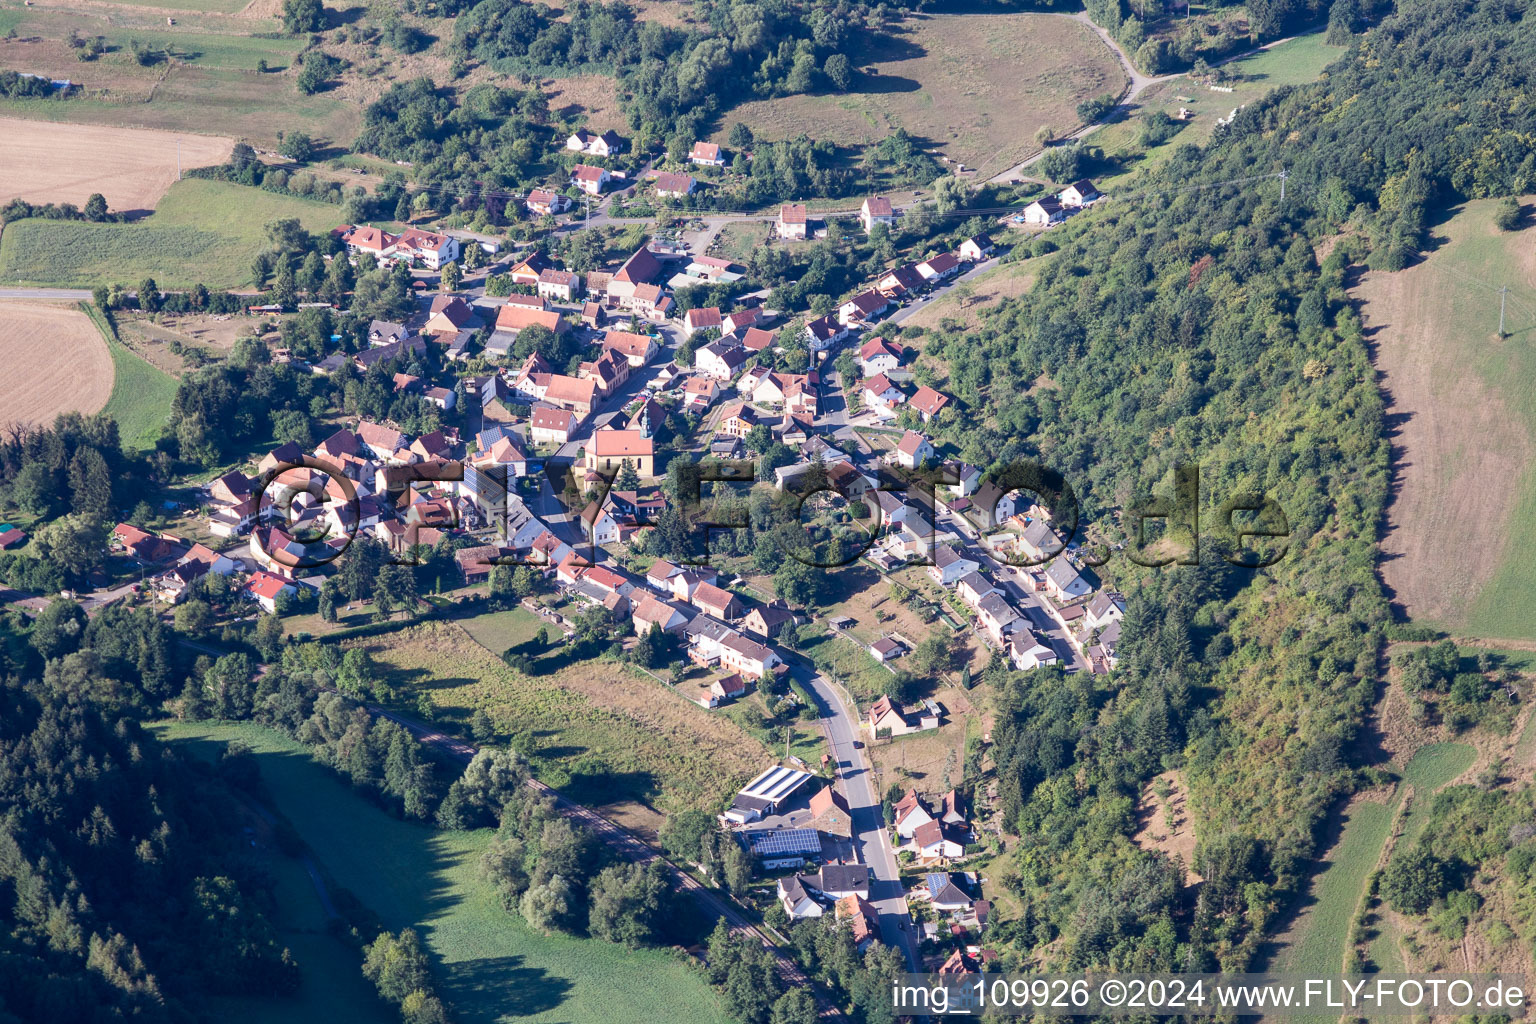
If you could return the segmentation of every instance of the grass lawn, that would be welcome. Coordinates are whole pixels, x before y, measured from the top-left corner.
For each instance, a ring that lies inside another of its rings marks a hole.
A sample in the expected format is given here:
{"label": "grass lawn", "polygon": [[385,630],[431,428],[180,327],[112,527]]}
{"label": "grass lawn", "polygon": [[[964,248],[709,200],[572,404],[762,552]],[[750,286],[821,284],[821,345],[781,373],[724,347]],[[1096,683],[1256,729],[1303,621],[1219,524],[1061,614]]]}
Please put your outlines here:
{"label": "grass lawn", "polygon": [[1052,14],[975,14],[922,16],[908,19],[890,37],[874,36],[877,43],[853,55],[856,66],[877,68],[877,74],[860,73],[848,93],[793,96],[750,102],[726,113],[715,141],[723,142],[731,124],[742,120],[762,139],[787,139],[803,133],[855,145],[876,142],[898,127],[967,167],[979,167],[983,177],[1002,171],[1038,150],[1032,135],[1044,124],[1063,134],[1079,124],[1074,108],[1086,98],[1122,90],[1126,79],[1114,55],[1085,25]]}
{"label": "grass lawn", "polygon": [[[483,1024],[514,1019],[525,1024],[641,1024],[659,1020],[704,1024],[725,1021],[715,996],[682,958],[666,951],[630,951],[603,941],[537,934],[505,911],[479,875],[478,861],[490,838],[490,832],[445,833],[392,818],[363,799],[309,758],[300,746],[258,726],[187,723],[162,726],[164,737],[194,743],[211,752],[234,738],[247,742],[256,751],[263,779],[279,811],[294,825],[331,881],[353,893],[393,931],[410,925],[420,930],[438,961],[438,984],[460,1024]],[[330,1013],[323,997],[305,995],[283,1020],[324,1022],[360,1019],[352,1012]],[[338,961],[326,965],[345,977],[333,981],[325,970],[307,970],[305,987],[351,986],[351,975],[360,976],[360,959],[348,966]],[[280,891],[301,901],[305,898],[284,885]]]}
{"label": "grass lawn", "polygon": [[608,660],[582,661],[547,675],[526,677],[510,669],[454,622],[433,622],[346,644],[366,646],[405,705],[414,706],[423,693],[434,703],[439,721],[465,732],[475,709],[484,709],[502,737],[530,758],[539,777],[580,802],[599,807],[645,834],[657,828],[665,811],[694,806],[715,810],[729,792],[765,766],[770,755],[763,745],[728,718],[703,709],[651,678]]}
{"label": "grass lawn", "polygon": [[173,185],[152,215],[138,222],[104,224],[36,219],[11,222],[0,236],[0,279],[9,285],[89,287],[114,281],[135,286],[148,275],[163,289],[184,289],[200,282],[214,289],[237,288],[251,284],[251,260],[267,246],[264,225],[281,218],[297,217],[309,231],[328,230],[340,222],[338,206],[284,196],[252,187],[197,179],[185,179]]}
{"label": "grass lawn", "polygon": [[[1528,400],[1536,386],[1536,253],[1536,227],[1505,233],[1494,226],[1495,201],[1470,201],[1432,229],[1433,249],[1421,263],[1396,273],[1370,272],[1355,290],[1376,346],[1374,359],[1391,402],[1387,412],[1401,419],[1396,491],[1389,507],[1381,572],[1397,601],[1412,619],[1457,634],[1481,637],[1536,638],[1536,621],[1527,613],[1536,601],[1536,565],[1525,555],[1536,542],[1536,407]],[[1509,286],[1505,339],[1497,339],[1501,286]],[[1534,197],[1524,198],[1528,223]]]}
{"label": "grass lawn", "polygon": [[[1180,145],[1188,143],[1202,145],[1210,140],[1218,119],[1226,117],[1233,108],[1253,102],[1274,88],[1303,84],[1317,80],[1329,64],[1343,56],[1347,48],[1326,45],[1324,32],[1320,31],[1293,39],[1270,49],[1229,63],[1226,67],[1241,76],[1241,80],[1227,83],[1234,91],[1220,93],[1183,76],[1152,86],[1141,94],[1127,119],[1100,128],[1086,141],[1103,148],[1107,160],[1117,165],[1119,170],[1096,174],[1096,184],[1111,189],[1133,170],[1157,165]],[[1182,107],[1195,114],[1175,136],[1161,144],[1147,149],[1139,141],[1141,115],[1158,110],[1174,117]]]}
{"label": "grass lawn", "polygon": [[105,337],[114,365],[113,388],[104,412],[114,417],[118,425],[120,438],[126,448],[151,448],[170,416],[172,402],[178,386],[176,380],[138,356],[121,343],[93,304],[83,302],[81,306]]}
{"label": "grass lawn", "polygon": [[480,645],[498,656],[509,648],[535,637],[541,626],[546,626],[551,637],[558,635],[558,628],[547,624],[536,615],[526,609],[520,607],[502,611],[492,612],[457,620],[458,624]]}

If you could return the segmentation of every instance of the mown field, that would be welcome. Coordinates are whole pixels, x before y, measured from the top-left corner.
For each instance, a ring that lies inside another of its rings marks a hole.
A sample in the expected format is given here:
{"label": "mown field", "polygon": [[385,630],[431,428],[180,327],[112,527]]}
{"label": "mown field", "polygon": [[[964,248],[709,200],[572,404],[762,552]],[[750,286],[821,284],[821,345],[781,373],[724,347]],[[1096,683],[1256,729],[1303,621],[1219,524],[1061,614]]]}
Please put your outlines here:
{"label": "mown field", "polygon": [[268,222],[295,216],[311,231],[328,230],[340,222],[338,207],[233,184],[186,178],[172,186],[153,215],[135,223],[97,223],[35,219],[9,223],[0,235],[0,282],[10,285],[85,287],[117,282],[135,286],[148,275],[163,289],[184,289],[200,282],[212,288],[239,288],[251,284],[251,263],[256,254],[269,246],[263,229]]}
{"label": "mown field", "polygon": [[899,127],[970,168],[979,167],[983,177],[1005,169],[1038,149],[1032,135],[1043,124],[1063,133],[1079,123],[1074,107],[1089,96],[1120,92],[1126,80],[1114,54],[1085,25],[1057,16],[1037,14],[967,14],[923,16],[908,20],[895,37],[856,55],[855,64],[876,73],[861,73],[847,94],[801,95],[750,102],[727,112],[716,141],[724,142],[730,124],[741,120],[763,138],[784,140],[803,133],[848,144],[874,143]]}
{"label": "mown field", "polygon": [[6,329],[6,360],[0,366],[0,424],[18,423],[40,425],[51,424],[56,416],[65,412],[98,413],[106,403],[113,389],[113,360],[101,335],[86,315],[68,304],[20,300],[0,301],[0,322]]}
{"label": "mown field", "polygon": [[1040,261],[1049,256],[1003,264],[949,290],[904,321],[903,325],[937,328],[945,319],[952,319],[972,329],[980,326],[982,313],[1003,300],[1015,298],[1028,292],[1037,276]]}
{"label": "mown field", "polygon": [[[163,725],[162,736],[196,745],[211,757],[228,741],[240,739],[255,749],[262,777],[277,810],[293,824],[332,883],[354,894],[391,929],[419,928],[438,962],[439,987],[460,1024],[485,1024],[514,1020],[527,1024],[647,1024],[660,1020],[691,1024],[725,1024],[715,996],[684,959],[668,951],[631,951],[602,941],[537,934],[504,910],[477,870],[491,832],[447,833],[396,820],[359,797],[325,769],[314,763],[300,746],[256,725],[185,724]],[[326,990],[357,992],[352,976],[360,977],[360,961],[310,952],[305,988],[321,988],[284,1006],[271,1002],[244,1020],[301,1024],[372,1019],[342,1010]],[[279,893],[302,907],[314,903],[291,876]],[[313,923],[313,912],[284,908],[284,918],[305,913]]]}
{"label": "mown field", "polygon": [[110,327],[91,304],[81,305],[106,342],[114,369],[111,394],[103,411],[115,418],[123,446],[133,448],[151,448],[169,419],[177,387],[176,380],[132,352],[115,337]]}
{"label": "mown field", "polygon": [[[433,622],[357,643],[366,647],[396,691],[412,706],[423,693],[431,700],[441,720],[464,727],[477,708],[485,710],[500,734],[531,759],[540,778],[583,803],[599,807],[643,833],[657,829],[665,811],[691,805],[715,809],[731,790],[768,764],[769,751],[728,718],[704,710],[657,681],[609,661],[577,662],[548,675],[526,677],[510,669],[455,622]],[[476,629],[505,629],[505,624],[488,624]]]}
{"label": "mown field", "polygon": [[[1536,381],[1536,250],[1536,228],[1502,233],[1493,223],[1495,202],[1474,200],[1433,230],[1438,244],[1423,262],[1397,273],[1368,272],[1356,288],[1397,433],[1393,443],[1398,487],[1388,510],[1380,574],[1399,606],[1415,621],[1471,636],[1536,638],[1536,564],[1527,556],[1536,544],[1536,411],[1530,400]],[[1496,339],[1501,287],[1508,285],[1507,338]]]}

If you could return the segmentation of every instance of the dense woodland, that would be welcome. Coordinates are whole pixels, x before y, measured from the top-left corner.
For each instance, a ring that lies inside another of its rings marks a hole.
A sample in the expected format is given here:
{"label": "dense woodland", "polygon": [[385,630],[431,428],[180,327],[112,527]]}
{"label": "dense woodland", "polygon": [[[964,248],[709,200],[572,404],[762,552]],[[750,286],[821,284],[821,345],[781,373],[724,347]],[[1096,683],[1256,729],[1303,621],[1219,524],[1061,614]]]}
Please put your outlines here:
{"label": "dense woodland", "polygon": [[[1037,674],[1003,681],[1005,719],[996,728],[998,772],[1006,813],[1025,841],[1019,860],[1026,917],[1014,926],[1020,952],[1060,938],[1049,958],[1063,964],[1170,969],[1254,968],[1261,935],[1306,879],[1322,819],[1336,799],[1376,777],[1358,762],[1356,739],[1377,691],[1379,646],[1390,615],[1372,568],[1389,467],[1380,400],[1344,275],[1353,261],[1400,268],[1423,246],[1428,219],[1457,198],[1529,191],[1536,169],[1529,147],[1536,109],[1524,101],[1536,63],[1536,30],[1523,3],[1416,0],[1369,33],[1317,84],[1279,91],[1245,108],[1207,150],[1184,146],[1145,184],[1150,197],[1111,205],[1063,231],[1029,295],[1002,303],[977,333],[941,329],[922,338],[925,355],[947,366],[956,395],[986,418],[946,432],[967,458],[985,463],[1037,456],[1069,478],[1093,518],[1115,532],[1111,513],[1170,487],[1173,463],[1199,463],[1205,545],[1199,569],[1115,571],[1136,592],[1114,685]],[[1138,789],[1170,766],[1186,772],[1200,840],[1194,866],[1205,879],[1191,908],[1177,867],[1129,842]],[[1269,570],[1238,570],[1221,563],[1217,509],[1230,495],[1259,491],[1279,501],[1290,523],[1289,556]],[[1180,186],[1250,177],[1287,168],[1291,175],[1284,205],[1274,181],[1192,190]],[[1318,244],[1346,235],[1320,263]],[[1473,710],[1485,693],[1462,688]]]}

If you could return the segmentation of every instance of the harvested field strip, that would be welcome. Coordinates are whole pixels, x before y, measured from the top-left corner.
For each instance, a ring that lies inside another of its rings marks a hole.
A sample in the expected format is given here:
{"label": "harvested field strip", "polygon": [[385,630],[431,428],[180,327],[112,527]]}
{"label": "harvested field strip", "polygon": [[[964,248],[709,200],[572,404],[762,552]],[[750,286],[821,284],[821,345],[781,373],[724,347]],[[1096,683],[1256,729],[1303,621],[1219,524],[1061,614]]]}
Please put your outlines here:
{"label": "harvested field strip", "polygon": [[[124,128],[67,124],[0,117],[0,134],[7,142],[0,150],[0,205],[18,197],[34,203],[69,202],[82,207],[93,192],[103,194],[111,210],[151,210],[176,180],[178,153],[185,168],[219,164],[228,158],[234,141],[225,137]],[[101,157],[110,152],[110,161]]]}
{"label": "harvested field strip", "polygon": [[0,300],[0,328],[4,329],[6,357],[0,365],[0,425],[15,422],[49,425],[62,412],[96,413],[106,406],[113,391],[114,357],[89,317],[73,305],[24,300]]}
{"label": "harvested field strip", "polygon": [[[439,986],[461,1024],[487,1024],[515,1019],[523,1024],[644,1024],[661,1020],[683,1024],[726,1024],[717,999],[685,959],[667,950],[631,950],[597,940],[541,935],[507,912],[479,873],[479,861],[491,838],[490,831],[447,833],[396,820],[363,799],[309,757],[302,747],[261,726],[178,723],[161,726],[162,736],[198,746],[211,758],[229,741],[239,739],[253,747],[265,785],[279,811],[294,826],[330,879],[357,897],[392,930],[416,926],[437,960]],[[324,974],[309,973],[305,986],[332,984]],[[314,1024],[355,1019],[350,1012],[342,1018],[313,1015]]]}

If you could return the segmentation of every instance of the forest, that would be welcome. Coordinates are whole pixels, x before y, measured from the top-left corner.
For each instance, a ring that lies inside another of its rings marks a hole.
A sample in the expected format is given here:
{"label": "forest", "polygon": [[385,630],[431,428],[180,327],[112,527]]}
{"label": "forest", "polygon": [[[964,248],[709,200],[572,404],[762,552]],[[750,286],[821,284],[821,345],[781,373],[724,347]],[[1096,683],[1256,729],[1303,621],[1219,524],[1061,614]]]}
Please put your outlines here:
{"label": "forest", "polygon": [[[1278,499],[1292,525],[1289,556],[1269,570],[1229,569],[1209,536],[1199,568],[1123,571],[1122,586],[1137,585],[1114,686],[1045,677],[1006,680],[996,753],[1002,799],[1023,847],[1017,896],[1027,909],[1014,934],[1021,954],[1055,941],[1048,958],[1060,964],[1195,970],[1257,968],[1263,934],[1306,882],[1322,821],[1335,801],[1378,777],[1355,743],[1376,693],[1379,649],[1391,618],[1373,567],[1389,469],[1381,406],[1358,317],[1344,288],[1351,265],[1397,268],[1414,259],[1437,212],[1460,198],[1521,193],[1536,185],[1535,108],[1524,101],[1536,63],[1536,32],[1523,4],[1494,0],[1451,4],[1411,0],[1367,34],[1315,84],[1280,90],[1245,109],[1205,150],[1183,145],[1126,200],[1053,234],[1058,245],[1029,294],[1000,303],[973,333],[944,328],[921,335],[925,357],[947,368],[955,395],[985,416],[939,432],[979,465],[1039,457],[1068,476],[1090,518],[1119,540],[1111,512],[1169,488],[1174,462],[1200,465],[1205,523],[1215,523],[1220,496],[1257,491]],[[1200,839],[1192,867],[1206,880],[1192,901],[1177,865],[1131,844],[1132,808],[1143,785],[1173,767],[1185,772]],[[1450,700],[1475,722],[1487,689],[1462,685]],[[1284,204],[1277,182],[1252,179],[1285,168],[1289,175]]]}

